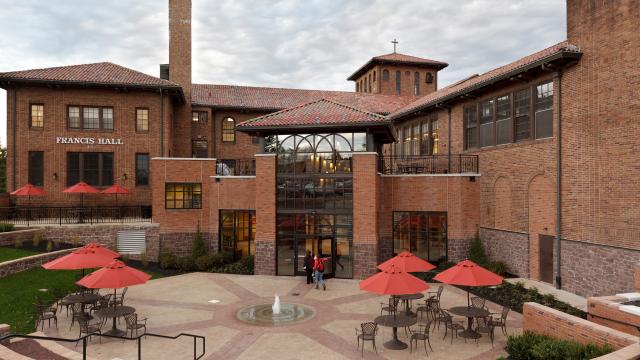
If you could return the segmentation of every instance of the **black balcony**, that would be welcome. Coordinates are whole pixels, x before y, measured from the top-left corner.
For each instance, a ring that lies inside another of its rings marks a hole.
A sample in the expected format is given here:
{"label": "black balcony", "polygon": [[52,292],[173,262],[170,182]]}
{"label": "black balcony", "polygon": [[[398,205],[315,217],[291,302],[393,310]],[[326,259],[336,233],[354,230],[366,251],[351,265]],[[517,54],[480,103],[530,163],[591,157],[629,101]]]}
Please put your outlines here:
{"label": "black balcony", "polygon": [[385,156],[379,157],[378,171],[383,174],[388,175],[419,174],[474,174],[478,173],[478,155],[458,155],[429,155],[407,156]]}
{"label": "black balcony", "polygon": [[21,207],[0,207],[0,222],[11,223],[15,225],[66,225],[70,224],[129,223],[151,222],[151,206],[122,206],[78,207],[55,207],[45,206]]}
{"label": "black balcony", "polygon": [[216,162],[216,176],[255,176],[255,159],[251,158],[249,159],[218,160]]}

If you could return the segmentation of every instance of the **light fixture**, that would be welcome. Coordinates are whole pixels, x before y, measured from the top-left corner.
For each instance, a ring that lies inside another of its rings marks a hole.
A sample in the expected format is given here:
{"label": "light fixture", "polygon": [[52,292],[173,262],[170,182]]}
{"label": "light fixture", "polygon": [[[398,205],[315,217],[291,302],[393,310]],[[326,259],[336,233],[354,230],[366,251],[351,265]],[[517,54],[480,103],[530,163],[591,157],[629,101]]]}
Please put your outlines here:
{"label": "light fixture", "polygon": [[126,181],[127,179],[127,175],[125,172],[122,177],[122,179]]}
{"label": "light fixture", "polygon": [[56,180],[58,179],[58,175],[55,171],[53,174],[53,179]]}

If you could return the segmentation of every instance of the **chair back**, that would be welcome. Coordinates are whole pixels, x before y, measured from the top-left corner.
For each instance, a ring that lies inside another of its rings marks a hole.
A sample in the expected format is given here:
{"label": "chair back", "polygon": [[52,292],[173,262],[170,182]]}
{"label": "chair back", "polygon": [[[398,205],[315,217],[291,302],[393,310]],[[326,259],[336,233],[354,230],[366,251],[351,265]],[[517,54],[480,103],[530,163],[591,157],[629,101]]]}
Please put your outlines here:
{"label": "chair back", "polygon": [[82,312],[82,304],[80,303],[74,303],[72,306],[72,311],[73,315],[80,315]]}
{"label": "chair back", "polygon": [[87,319],[83,317],[79,317],[77,320],[79,324],[81,334],[82,333],[88,334],[88,326],[89,322]]}
{"label": "chair back", "polygon": [[471,300],[472,307],[481,309],[484,308],[486,299],[479,297],[472,297]]}
{"label": "chair back", "polygon": [[378,326],[375,322],[364,322],[366,323],[361,323],[361,325],[362,333],[366,335],[374,335],[377,329],[377,325]]}
{"label": "chair back", "polygon": [[136,313],[132,313],[125,316],[125,320],[127,328],[135,328],[135,327],[137,324],[137,315]]}
{"label": "chair back", "polygon": [[442,293],[444,289],[444,286],[440,285],[438,288],[437,293],[437,299],[440,300]]}
{"label": "chair back", "polygon": [[431,319],[427,321],[424,328],[424,334],[427,335],[428,335],[431,327],[434,320],[432,319]]}
{"label": "chair back", "polygon": [[502,321],[506,321],[508,314],[511,308],[504,306],[502,310],[501,319]]}

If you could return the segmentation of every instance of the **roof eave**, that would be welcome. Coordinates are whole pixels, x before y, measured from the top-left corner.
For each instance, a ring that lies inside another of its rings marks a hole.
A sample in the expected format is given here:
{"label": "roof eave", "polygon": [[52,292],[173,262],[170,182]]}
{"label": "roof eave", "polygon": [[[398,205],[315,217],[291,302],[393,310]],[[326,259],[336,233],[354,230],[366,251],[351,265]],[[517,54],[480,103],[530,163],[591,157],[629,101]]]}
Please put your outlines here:
{"label": "roof eave", "polygon": [[376,65],[393,64],[397,64],[417,66],[425,68],[434,68],[439,71],[445,68],[450,64],[442,62],[425,63],[423,62],[416,62],[396,60],[391,60],[377,59],[373,58],[358,69],[351,75],[346,79],[349,81],[354,81],[358,79],[363,73],[367,71],[372,67]]}

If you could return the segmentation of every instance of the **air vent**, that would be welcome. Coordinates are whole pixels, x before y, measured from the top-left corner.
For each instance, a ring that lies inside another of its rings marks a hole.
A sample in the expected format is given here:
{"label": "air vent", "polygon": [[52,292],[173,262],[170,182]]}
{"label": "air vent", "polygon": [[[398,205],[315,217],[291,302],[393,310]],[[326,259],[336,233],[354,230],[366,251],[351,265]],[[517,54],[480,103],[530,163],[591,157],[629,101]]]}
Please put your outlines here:
{"label": "air vent", "polygon": [[124,254],[139,254],[146,251],[146,245],[145,230],[136,230],[134,231],[118,231],[117,236],[117,249],[119,253]]}

